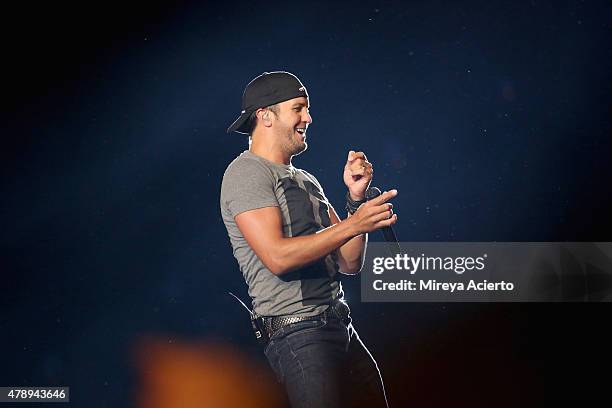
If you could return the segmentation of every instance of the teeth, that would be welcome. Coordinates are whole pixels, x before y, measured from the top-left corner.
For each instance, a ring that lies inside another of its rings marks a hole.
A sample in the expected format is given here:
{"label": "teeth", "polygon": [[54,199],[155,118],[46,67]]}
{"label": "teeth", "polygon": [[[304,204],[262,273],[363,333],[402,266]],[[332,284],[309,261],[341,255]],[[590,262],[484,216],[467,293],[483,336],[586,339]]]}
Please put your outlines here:
{"label": "teeth", "polygon": [[296,131],[301,134],[303,134],[305,131],[305,129],[303,128],[296,128]]}

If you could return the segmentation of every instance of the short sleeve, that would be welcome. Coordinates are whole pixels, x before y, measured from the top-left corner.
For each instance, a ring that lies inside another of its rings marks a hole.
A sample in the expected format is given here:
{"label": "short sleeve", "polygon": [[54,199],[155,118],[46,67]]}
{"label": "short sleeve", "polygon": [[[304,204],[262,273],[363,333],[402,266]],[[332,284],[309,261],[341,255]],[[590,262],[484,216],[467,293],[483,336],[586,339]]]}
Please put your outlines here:
{"label": "short sleeve", "polygon": [[247,159],[240,159],[233,162],[227,169],[224,175],[221,188],[221,205],[230,211],[232,218],[243,212],[255,209],[274,206],[278,207],[279,204],[275,194],[275,181],[273,176],[269,170],[262,164],[255,160]]}

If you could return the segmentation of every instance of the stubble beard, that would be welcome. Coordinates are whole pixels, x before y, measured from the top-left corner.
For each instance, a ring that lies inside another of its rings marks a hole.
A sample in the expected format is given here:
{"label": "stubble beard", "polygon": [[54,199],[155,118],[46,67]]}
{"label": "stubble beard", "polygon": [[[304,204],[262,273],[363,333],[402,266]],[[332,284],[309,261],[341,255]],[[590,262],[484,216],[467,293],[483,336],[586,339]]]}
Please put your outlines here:
{"label": "stubble beard", "polygon": [[290,128],[287,132],[284,137],[283,145],[283,149],[289,157],[295,156],[300,154],[306,150],[308,146],[306,141],[300,141],[296,140],[295,132],[294,128]]}

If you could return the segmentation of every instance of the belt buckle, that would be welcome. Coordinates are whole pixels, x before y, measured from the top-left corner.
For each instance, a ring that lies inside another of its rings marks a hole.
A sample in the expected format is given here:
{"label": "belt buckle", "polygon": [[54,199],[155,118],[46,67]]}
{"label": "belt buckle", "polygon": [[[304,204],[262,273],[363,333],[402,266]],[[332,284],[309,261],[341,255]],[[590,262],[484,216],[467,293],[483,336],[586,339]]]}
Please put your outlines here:
{"label": "belt buckle", "polygon": [[270,338],[271,338],[275,332],[273,325],[273,321],[274,317],[267,317],[265,318],[264,319],[264,328],[267,333],[269,339]]}

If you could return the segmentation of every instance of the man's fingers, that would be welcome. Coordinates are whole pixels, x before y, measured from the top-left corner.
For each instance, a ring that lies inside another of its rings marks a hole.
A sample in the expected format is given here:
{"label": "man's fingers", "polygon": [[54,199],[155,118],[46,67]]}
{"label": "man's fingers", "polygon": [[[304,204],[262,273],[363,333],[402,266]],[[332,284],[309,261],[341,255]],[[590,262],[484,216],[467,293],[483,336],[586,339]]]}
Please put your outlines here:
{"label": "man's fingers", "polygon": [[396,223],[397,221],[397,214],[393,214],[391,217],[380,221],[375,224],[377,229],[390,226]]}
{"label": "man's fingers", "polygon": [[393,204],[389,203],[384,203],[382,204],[377,206],[373,206],[372,209],[372,214],[377,214],[383,212],[387,212],[393,209]]}
{"label": "man's fingers", "polygon": [[392,218],[394,214],[392,210],[390,209],[386,209],[386,210],[374,216],[373,221],[376,223],[382,221],[387,220]]}
{"label": "man's fingers", "polygon": [[367,173],[371,172],[373,167],[372,164],[362,159],[357,159],[350,163],[349,169],[353,175],[363,175]]}
{"label": "man's fingers", "polygon": [[356,152],[351,150],[349,152],[347,160],[350,162],[351,162],[357,159],[361,159],[368,160],[363,152]]}
{"label": "man's fingers", "polygon": [[396,196],[398,193],[396,189],[391,189],[393,190],[383,192],[381,195],[376,198],[372,200],[369,201],[373,203],[372,205],[376,206],[380,205],[384,203],[390,199]]}
{"label": "man's fingers", "polygon": [[351,175],[353,176],[362,175],[362,176],[367,174],[369,171],[369,169],[365,167],[363,167],[353,170],[351,170]]}
{"label": "man's fingers", "polygon": [[362,159],[367,161],[367,157],[366,157],[365,153],[361,152],[356,152],[355,154],[355,158],[362,158]]}

